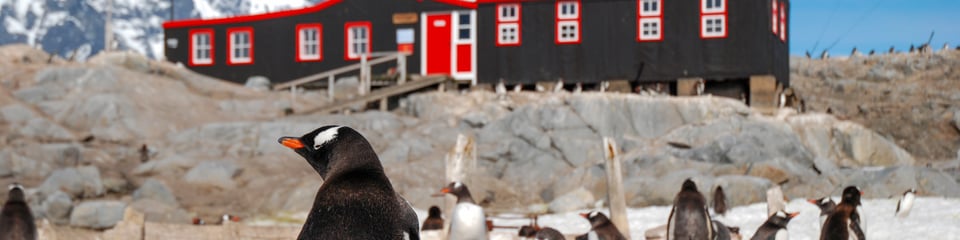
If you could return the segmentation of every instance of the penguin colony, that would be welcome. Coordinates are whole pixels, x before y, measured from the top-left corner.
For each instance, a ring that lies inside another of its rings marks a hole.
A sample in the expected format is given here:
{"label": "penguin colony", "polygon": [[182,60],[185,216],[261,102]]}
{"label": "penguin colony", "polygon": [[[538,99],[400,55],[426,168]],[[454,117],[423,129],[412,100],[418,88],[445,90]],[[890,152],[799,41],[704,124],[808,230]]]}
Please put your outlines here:
{"label": "penguin colony", "polygon": [[[449,219],[445,221],[438,206],[431,207],[421,229],[412,206],[395,191],[370,143],[358,132],[348,127],[331,125],[316,129],[299,137],[282,137],[277,141],[302,156],[324,181],[318,190],[311,210],[297,239],[420,239],[420,231],[448,229],[446,239],[487,239],[490,228],[482,207],[476,204],[465,183],[451,182],[440,190],[438,196],[450,194],[458,199]],[[739,228],[727,226],[713,218],[706,199],[692,179],[686,179],[677,193],[665,227],[667,240],[719,240],[740,239]],[[828,197],[808,200],[821,210],[821,240],[866,239],[861,207],[861,190],[853,185],[843,189],[841,201],[836,203]],[[17,239],[36,239],[36,229],[21,186],[12,186],[0,220],[0,240]],[[753,240],[787,240],[787,224],[800,213],[786,211],[781,204],[784,198],[780,189],[771,189],[768,193],[768,204],[777,205],[769,207],[768,220],[753,233]],[[590,225],[590,230],[574,239],[622,240],[626,239],[606,215],[597,211],[580,214]],[[524,239],[566,239],[557,229],[539,226],[535,223],[520,229],[518,236]],[[916,191],[911,189],[902,194],[895,216],[900,218],[907,217],[915,199]],[[726,197],[722,187],[718,186],[714,190],[713,207],[716,214],[723,215],[727,208]],[[234,220],[225,214],[224,223]]]}

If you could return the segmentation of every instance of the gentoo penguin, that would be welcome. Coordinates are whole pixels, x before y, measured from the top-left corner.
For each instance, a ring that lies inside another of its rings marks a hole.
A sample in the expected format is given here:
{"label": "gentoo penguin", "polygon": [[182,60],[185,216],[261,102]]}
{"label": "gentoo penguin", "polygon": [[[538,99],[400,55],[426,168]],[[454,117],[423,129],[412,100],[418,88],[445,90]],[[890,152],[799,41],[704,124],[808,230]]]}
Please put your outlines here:
{"label": "gentoo penguin", "polygon": [[224,214],[221,216],[220,223],[221,225],[225,225],[235,223],[237,223],[241,221],[241,218],[230,214]]}
{"label": "gentoo penguin", "polygon": [[752,240],[787,240],[788,238],[787,225],[791,219],[797,216],[800,212],[788,213],[784,211],[781,211],[768,218],[764,224],[760,226],[751,239]]}
{"label": "gentoo penguin", "polygon": [[820,58],[823,59],[827,59],[829,58],[829,54],[828,50],[824,50],[821,54]]}
{"label": "gentoo penguin", "polygon": [[915,200],[916,190],[914,189],[909,189],[902,194],[901,198],[898,203],[895,216],[900,218],[904,218],[908,216],[913,205]]}
{"label": "gentoo penguin", "polygon": [[698,191],[695,183],[688,178],[682,185],[681,191],[676,195],[673,208],[668,219],[667,230],[667,240],[710,240],[714,239],[714,230],[711,218],[709,214],[704,196]]}
{"label": "gentoo penguin", "polygon": [[865,240],[865,234],[862,227],[860,215],[857,210],[861,204],[860,200],[862,193],[856,186],[851,186],[844,189],[841,202],[835,208],[828,217],[824,223],[821,230],[821,240],[847,240],[852,239],[861,240]]}
{"label": "gentoo penguin", "polygon": [[451,240],[468,239],[478,239],[487,240],[487,225],[485,215],[483,209],[475,203],[466,185],[458,181],[450,183],[448,186],[441,189],[439,193],[447,194],[451,194],[457,197],[457,203],[452,212],[447,239]]}
{"label": "gentoo penguin", "polygon": [[853,47],[853,48],[850,55],[851,56],[859,55],[860,54],[859,50],[855,47]]}
{"label": "gentoo penguin", "polygon": [[563,79],[559,79],[557,83],[554,86],[553,92],[559,92],[564,91],[564,83]]}
{"label": "gentoo penguin", "polygon": [[896,52],[896,51],[894,46],[891,46],[888,51],[888,54],[892,54]]}
{"label": "gentoo penguin", "polygon": [[722,186],[717,186],[714,191],[713,205],[715,213],[720,215],[724,215],[727,209],[726,198]]}
{"label": "gentoo penguin", "polygon": [[495,92],[498,97],[502,98],[507,92],[506,87],[504,83],[503,79],[500,79],[495,88]]}
{"label": "gentoo penguin", "polygon": [[370,144],[360,133],[349,127],[330,125],[321,127],[300,137],[281,137],[278,141],[283,145],[292,149],[306,160],[324,180],[317,193],[311,210],[297,239],[419,239],[419,224],[417,216],[410,204],[394,190],[390,181],[384,173],[381,162]]}
{"label": "gentoo penguin", "polygon": [[193,225],[206,225],[206,221],[198,217],[194,217],[191,222],[192,222]]}
{"label": "gentoo penguin", "polygon": [[444,222],[440,208],[436,206],[430,206],[428,213],[428,217],[424,221],[422,226],[421,231],[436,230],[442,230]]}
{"label": "gentoo penguin", "polygon": [[579,214],[591,223],[591,230],[587,233],[576,238],[576,239],[603,240],[626,240],[626,238],[622,235],[618,229],[605,214],[597,211],[591,211],[593,212]]}
{"label": "gentoo penguin", "polygon": [[535,238],[537,240],[564,240],[565,236],[557,230],[549,227],[546,227],[541,229],[536,233]]}
{"label": "gentoo penguin", "polygon": [[823,225],[827,218],[832,212],[836,206],[836,203],[832,199],[828,197],[817,199],[808,199],[808,202],[813,203],[811,204],[817,205],[820,210],[819,221],[819,226]]}
{"label": "gentoo penguin", "polygon": [[808,51],[806,51],[805,54],[806,58],[810,59],[811,57],[811,53]]}
{"label": "gentoo penguin", "polygon": [[779,185],[775,185],[766,191],[766,197],[768,214],[767,215],[768,217],[773,215],[777,212],[785,210],[787,202],[785,197],[782,191],[782,189]]}
{"label": "gentoo penguin", "polygon": [[520,93],[521,92],[523,87],[522,84],[518,84],[514,86],[513,91],[513,92],[518,93]]}
{"label": "gentoo penguin", "polygon": [[14,183],[9,186],[9,191],[8,198],[2,209],[2,214],[0,214],[0,240],[33,240],[37,239],[37,228],[31,211],[25,200],[25,195],[20,184]]}
{"label": "gentoo penguin", "polygon": [[868,54],[870,56],[872,56],[876,54],[876,51],[873,49],[871,49]]}

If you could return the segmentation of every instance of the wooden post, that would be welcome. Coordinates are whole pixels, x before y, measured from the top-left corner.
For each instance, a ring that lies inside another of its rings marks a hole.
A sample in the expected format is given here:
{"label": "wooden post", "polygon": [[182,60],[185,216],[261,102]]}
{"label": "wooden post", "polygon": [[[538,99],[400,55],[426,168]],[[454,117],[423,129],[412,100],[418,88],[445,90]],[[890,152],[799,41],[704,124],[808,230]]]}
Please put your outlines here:
{"label": "wooden post", "polygon": [[328,90],[327,88],[328,94],[328,98],[331,103],[333,103],[335,99],[335,94],[334,85],[335,77],[334,75],[330,75],[328,78]]}
{"label": "wooden post", "polygon": [[358,94],[362,96],[362,95],[366,95],[366,91],[365,90],[367,89],[365,85],[366,83],[366,79],[367,71],[366,73],[367,67],[367,59],[365,54],[361,54],[361,65],[359,71],[360,72],[359,77],[359,85]]}
{"label": "wooden post", "polygon": [[607,137],[603,137],[603,144],[605,155],[605,165],[607,178],[608,196],[610,207],[610,217],[612,221],[626,238],[631,240],[628,219],[627,221],[625,195],[622,178],[621,165],[618,152],[619,152],[614,139]]}
{"label": "wooden post", "polygon": [[[445,159],[446,173],[446,179],[445,186],[451,182],[458,181],[463,182],[469,189],[472,185],[467,179],[468,175],[473,172],[476,166],[476,157],[473,139],[462,134],[458,134],[456,143],[451,153],[448,153]],[[452,210],[456,204],[456,197],[449,195],[445,196],[445,208],[443,212],[446,214],[447,219],[451,219]],[[449,230],[446,224],[443,231],[445,237]],[[471,188],[474,192],[477,188]]]}
{"label": "wooden post", "polygon": [[384,111],[384,112],[388,111],[388,97],[383,97],[385,98],[381,98],[379,102],[379,107],[380,111]]}
{"label": "wooden post", "polygon": [[296,97],[296,85],[292,86],[291,85],[290,92],[291,96],[290,109],[295,111]]}
{"label": "wooden post", "polygon": [[397,59],[397,71],[399,76],[398,77],[398,85],[404,84],[405,83],[407,79],[406,54],[400,53],[399,52]]}

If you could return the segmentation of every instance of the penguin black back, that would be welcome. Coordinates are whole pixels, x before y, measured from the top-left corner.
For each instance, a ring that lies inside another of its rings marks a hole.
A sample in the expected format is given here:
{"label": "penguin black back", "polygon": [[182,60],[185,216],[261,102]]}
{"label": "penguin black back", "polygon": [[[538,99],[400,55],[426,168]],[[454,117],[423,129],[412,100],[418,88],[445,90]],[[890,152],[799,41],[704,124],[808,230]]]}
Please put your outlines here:
{"label": "penguin black back", "polygon": [[441,230],[443,227],[444,221],[442,217],[442,213],[439,207],[435,206],[431,206],[428,212],[428,217],[425,219],[421,229],[421,231],[434,230]]}
{"label": "penguin black back", "polygon": [[31,211],[25,200],[25,195],[22,188],[23,187],[15,183],[10,186],[7,202],[3,206],[2,213],[0,213],[0,240],[35,240],[37,237],[37,231],[34,219]]}
{"label": "penguin black back", "polygon": [[585,214],[580,215],[585,218],[590,222],[591,226],[591,231],[595,233],[600,240],[625,240],[626,238],[621,234],[619,230],[610,220],[606,215],[600,212],[596,211]]}
{"label": "penguin black back", "polygon": [[760,226],[754,235],[750,240],[786,240],[782,238],[786,235],[786,231],[789,221],[796,217],[800,213],[788,213],[784,211],[779,211],[773,215],[768,218],[765,223]]}
{"label": "penguin black back", "polygon": [[298,239],[405,239],[419,239],[419,224],[411,207],[393,188],[383,169],[379,159],[370,144],[362,135],[349,127],[335,126],[325,126],[299,137],[283,137],[279,139],[280,143],[290,148],[303,157],[321,176],[324,180],[317,193],[313,206],[301,231]]}
{"label": "penguin black back", "polygon": [[851,186],[844,189],[841,201],[828,216],[821,229],[821,240],[846,240],[854,238],[860,240],[865,240],[865,235],[860,224],[860,216],[856,209],[860,204],[862,192],[856,186]]}
{"label": "penguin black back", "polygon": [[681,190],[677,195],[674,202],[674,206],[668,219],[667,239],[684,240],[709,240],[713,238],[713,230],[712,221],[707,210],[706,201],[703,195],[698,191],[695,183],[688,178],[683,184]]}
{"label": "penguin black back", "polygon": [[726,213],[727,207],[725,194],[723,190],[722,186],[718,186],[715,188],[713,202],[714,210],[716,213],[722,215]]}

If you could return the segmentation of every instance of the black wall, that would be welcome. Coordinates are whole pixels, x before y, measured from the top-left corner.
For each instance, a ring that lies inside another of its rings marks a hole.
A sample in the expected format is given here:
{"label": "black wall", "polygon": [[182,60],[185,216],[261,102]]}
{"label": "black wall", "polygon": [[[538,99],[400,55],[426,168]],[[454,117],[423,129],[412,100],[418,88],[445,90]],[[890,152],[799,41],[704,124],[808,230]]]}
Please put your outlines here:
{"label": "black wall", "polygon": [[[604,80],[670,81],[684,77],[700,77],[717,80],[746,78],[752,75],[773,74],[786,85],[788,74],[788,46],[772,33],[770,24],[771,0],[727,0],[728,37],[720,39],[700,39],[700,0],[664,0],[663,42],[637,42],[637,0],[607,0],[595,1],[583,0],[581,45],[558,45],[554,43],[555,1],[524,2],[521,11],[522,45],[513,47],[495,47],[495,4],[483,4],[478,11],[478,53],[478,82],[495,83],[502,78],[508,82],[531,83],[538,81],[554,81],[561,78],[569,82],[596,82]],[[644,64],[642,73],[639,67]]]}
{"label": "black wall", "polygon": [[[433,2],[366,0],[345,0],[315,13],[258,21],[165,29],[165,39],[174,38],[178,39],[178,48],[174,49],[165,46],[166,58],[172,62],[180,62],[186,66],[189,61],[189,30],[194,29],[210,28],[214,30],[215,51],[214,64],[207,66],[188,66],[194,71],[233,82],[244,83],[250,76],[266,76],[275,84],[360,62],[358,60],[344,60],[344,23],[354,21],[370,21],[372,25],[372,52],[397,51],[396,36],[396,28],[414,28],[417,43],[421,42],[420,37],[419,21],[412,24],[394,25],[392,19],[394,13],[444,10],[457,9],[452,6]],[[322,45],[322,62],[296,62],[296,25],[303,23],[319,23],[323,24]],[[227,29],[234,27],[254,27],[254,64],[246,65],[227,65]],[[420,70],[419,45],[415,45],[414,55],[407,57],[408,72],[417,74]],[[385,72],[388,68],[397,66],[393,63],[385,63],[377,66],[373,69],[374,74]]]}

